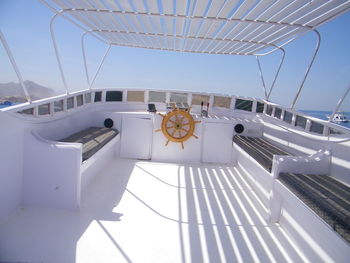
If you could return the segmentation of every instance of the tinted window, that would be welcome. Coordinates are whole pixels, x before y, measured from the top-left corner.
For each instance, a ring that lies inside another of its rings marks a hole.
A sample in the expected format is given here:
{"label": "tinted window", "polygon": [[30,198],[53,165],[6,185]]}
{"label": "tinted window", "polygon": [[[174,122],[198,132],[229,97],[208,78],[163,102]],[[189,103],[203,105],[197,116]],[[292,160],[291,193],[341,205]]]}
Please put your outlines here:
{"label": "tinted window", "polygon": [[259,113],[263,113],[264,108],[264,104],[265,103],[257,102],[256,112]]}
{"label": "tinted window", "polygon": [[38,110],[39,115],[46,115],[50,114],[50,105],[49,103],[47,104],[39,105]]}
{"label": "tinted window", "polygon": [[279,119],[281,118],[281,116],[282,110],[279,108],[275,108],[274,118],[275,117]]}
{"label": "tinted window", "polygon": [[207,95],[193,94],[192,97],[192,105],[201,105],[202,101],[206,106],[208,102],[209,104],[209,96]]}
{"label": "tinted window", "polygon": [[75,108],[74,107],[74,97],[71,97],[67,99],[67,109]]}
{"label": "tinted window", "polygon": [[301,116],[296,116],[296,119],[295,126],[300,127],[304,129],[305,129],[306,125],[307,119]]}
{"label": "tinted window", "polygon": [[91,93],[86,93],[85,96],[85,103],[88,104],[86,103],[91,103]]}
{"label": "tinted window", "polygon": [[102,92],[95,92],[95,95],[94,102],[100,102],[102,99]]}
{"label": "tinted window", "polygon": [[55,101],[54,104],[54,112],[58,112],[63,111],[63,100],[59,100],[61,101]]}
{"label": "tinted window", "polygon": [[313,132],[320,134],[323,134],[324,126],[321,124],[313,121],[311,122],[310,131]]}
{"label": "tinted window", "polygon": [[144,102],[144,91],[127,91],[127,101],[134,102]]}
{"label": "tinted window", "polygon": [[83,105],[83,95],[79,95],[77,96],[76,97],[77,101],[77,105],[78,107]]}
{"label": "tinted window", "polygon": [[252,111],[252,106],[253,102],[249,100],[236,99],[235,105],[235,109],[237,109],[247,111]]}
{"label": "tinted window", "polygon": [[290,124],[292,123],[292,120],[293,114],[287,111],[285,111],[283,119],[284,121]]}
{"label": "tinted window", "polygon": [[107,91],[106,94],[106,101],[122,101],[122,91]]}
{"label": "tinted window", "polygon": [[224,97],[218,96],[214,96],[214,101],[213,106],[215,107],[230,108],[231,101],[231,97]]}
{"label": "tinted window", "polygon": [[266,114],[271,116],[272,115],[273,107],[274,106],[268,105],[267,104],[266,110]]}
{"label": "tinted window", "polygon": [[166,93],[164,92],[149,91],[149,102],[161,102],[165,103],[166,101]]}
{"label": "tinted window", "polygon": [[187,103],[187,93],[171,93],[170,102],[174,102]]}
{"label": "tinted window", "polygon": [[34,108],[28,108],[30,109],[26,109],[19,112],[17,113],[28,115],[34,115]]}
{"label": "tinted window", "polygon": [[329,128],[329,132],[330,134],[339,135],[344,134],[344,133],[338,130],[331,128]]}

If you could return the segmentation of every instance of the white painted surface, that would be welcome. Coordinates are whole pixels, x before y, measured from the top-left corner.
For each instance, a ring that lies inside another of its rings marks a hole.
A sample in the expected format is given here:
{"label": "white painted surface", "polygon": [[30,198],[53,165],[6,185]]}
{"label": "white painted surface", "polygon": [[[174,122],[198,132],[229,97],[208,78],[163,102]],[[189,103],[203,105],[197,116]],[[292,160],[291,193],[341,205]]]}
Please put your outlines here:
{"label": "white painted surface", "polygon": [[[319,224],[305,233],[299,231],[295,224],[283,225],[297,242],[293,244],[277,224],[250,224],[249,216],[254,220],[261,217],[265,223],[269,198],[269,191],[272,180],[258,169],[250,156],[236,156],[237,167],[231,169],[232,189],[221,190],[225,184],[222,180],[230,174],[221,176],[226,166],[145,163],[143,172],[137,171],[133,161],[121,160],[103,165],[104,171],[96,173],[91,189],[87,191],[80,212],[67,212],[55,210],[25,208],[0,227],[0,261],[79,262],[110,262],[110,258],[128,262],[148,262],[171,260],[177,261],[203,260],[224,261],[230,254],[237,262],[241,259],[268,261],[330,261],[347,262],[342,259],[349,258],[349,247],[338,249],[331,248],[339,241],[327,243],[328,248],[317,258],[317,245],[303,247],[310,234],[317,244],[319,239],[334,240],[328,226]],[[0,114],[0,141],[7,151],[0,151],[1,170],[0,193],[0,222],[33,197],[51,206],[56,203],[52,196],[64,197],[62,190],[50,191],[60,183],[61,189],[73,189],[70,172],[60,177],[53,174],[45,158],[37,159],[37,165],[31,167],[31,157],[42,148],[31,141],[26,150],[24,141],[33,129],[40,130],[40,135],[46,139],[59,139],[89,126],[102,126],[104,118],[108,116],[114,118],[116,127],[121,127],[121,109],[136,109],[133,105],[121,103],[98,104],[80,108],[72,112],[43,117],[31,121]],[[185,142],[185,151],[179,144],[171,143],[165,148],[166,138],[160,133],[153,133],[153,157],[166,161],[185,163],[200,162],[202,131],[202,124],[197,124],[195,132],[201,139],[192,138]],[[309,148],[315,153],[317,147],[329,145],[332,151],[331,175],[349,183],[349,142],[334,144],[326,142],[322,144],[312,141],[305,137],[288,145]],[[287,147],[289,134],[269,126],[271,133],[264,132],[275,140],[286,140]],[[231,214],[234,218],[234,211],[243,222],[227,226],[221,223]],[[250,122],[251,115],[240,117],[231,112],[234,117],[220,117],[228,120]],[[260,135],[261,124],[252,123],[248,135]],[[299,204],[292,202],[282,210],[297,213]],[[314,223],[302,211],[295,221],[304,220],[306,225]],[[26,186],[30,186],[33,196],[24,199]],[[127,188],[138,195],[133,195],[124,189],[130,174],[130,183]],[[156,115],[155,128],[160,128],[161,117]],[[258,233],[268,240],[264,246]],[[178,223],[180,214],[188,221]],[[183,184],[179,189],[177,184],[179,175]],[[44,173],[38,176],[31,172],[36,170]],[[49,190],[34,192],[41,186]],[[248,182],[254,182],[256,187],[250,188]],[[182,213],[175,209],[180,204]],[[225,206],[238,207],[236,211]],[[209,176],[201,176],[198,172],[203,172]],[[75,197],[72,190],[68,198]],[[62,154],[62,161],[69,157]],[[277,233],[277,241],[271,235]],[[20,203],[22,194],[25,203]],[[318,229],[326,226],[327,231]],[[249,197],[255,208],[250,205]],[[247,239],[243,236],[245,230]]]}
{"label": "white painted surface", "polygon": [[[4,224],[0,225],[0,261],[87,263],[92,262],[247,262],[316,262],[328,261],[347,262],[350,254],[349,246],[325,250],[320,253],[317,246],[304,246],[305,242],[292,240],[281,225],[267,223],[262,217],[260,203],[244,177],[236,168],[222,165],[218,166],[201,164],[185,165],[133,161],[124,159],[114,161],[107,166],[95,182],[91,184],[83,196],[81,209],[78,213],[59,210],[24,208]],[[329,235],[321,238],[333,240]],[[304,233],[300,233],[302,239],[307,237]]]}
{"label": "white painted surface", "polygon": [[202,160],[203,162],[214,163],[230,163],[231,161],[232,148],[233,128],[233,124],[209,122],[205,122],[203,125],[203,141]]}
{"label": "white painted surface", "polygon": [[306,156],[292,156],[278,155],[274,155],[272,167],[272,174],[276,179],[281,172],[292,173],[317,174],[330,175],[331,152],[327,150],[320,150],[312,155]]}
{"label": "white painted surface", "polygon": [[234,153],[232,154],[236,155],[237,161],[237,167],[242,173],[246,178],[247,182],[251,185],[252,188],[259,197],[259,198],[266,208],[268,208],[270,203],[270,193],[272,189],[273,182],[273,178],[271,174],[262,167],[259,163],[240,147],[234,143],[233,145]]}
{"label": "white painted surface", "polygon": [[80,203],[81,175],[80,171],[82,159],[82,144],[78,143],[64,143],[46,140],[42,138],[39,134],[34,131],[32,133],[26,134],[25,139],[24,158],[23,168],[25,172],[25,177],[23,178],[22,201],[23,205],[30,206],[36,206],[62,208],[73,210],[78,209]]}
{"label": "white painted surface", "polygon": [[114,159],[118,155],[120,146],[120,134],[119,134],[105,145],[98,151],[81,165],[81,191],[83,191],[95,178],[99,176],[100,171]]}
{"label": "white painted surface", "polygon": [[24,135],[23,125],[6,114],[2,112],[0,112],[0,164],[0,223],[8,216],[16,211],[21,202],[22,190],[23,166],[23,155]]}
{"label": "white painted surface", "polygon": [[331,226],[326,223],[318,216],[286,187],[278,181],[276,181],[276,190],[281,200],[281,207],[282,211],[280,219],[280,223],[292,238],[302,247],[309,251],[309,260],[312,262],[348,262],[350,255],[350,244],[344,240],[333,230]]}
{"label": "white painted surface", "polygon": [[332,147],[332,158],[330,170],[330,174],[336,178],[337,179],[345,183],[349,186],[350,186],[350,153],[349,155],[350,149],[350,141],[349,141],[341,143],[335,144]]}
{"label": "white painted surface", "polygon": [[153,127],[152,122],[149,116],[141,118],[142,117],[132,117],[127,114],[123,116],[122,122],[121,143],[120,156],[125,158],[144,159],[150,159],[151,155],[152,135],[153,131]]}

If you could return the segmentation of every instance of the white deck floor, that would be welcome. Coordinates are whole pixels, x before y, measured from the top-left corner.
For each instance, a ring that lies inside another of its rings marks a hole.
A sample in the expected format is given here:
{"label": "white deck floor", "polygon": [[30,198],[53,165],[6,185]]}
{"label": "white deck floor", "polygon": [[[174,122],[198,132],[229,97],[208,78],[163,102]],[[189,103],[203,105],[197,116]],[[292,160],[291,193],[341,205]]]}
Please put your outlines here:
{"label": "white deck floor", "polygon": [[204,165],[180,165],[117,159],[106,168],[84,193],[81,210],[77,212],[71,212],[48,209],[38,209],[24,208],[6,222],[0,226],[0,262],[105,262],[260,262],[299,262],[307,260],[301,250],[291,243],[283,229],[277,224],[268,224],[264,219],[264,210],[237,170],[233,167]]}

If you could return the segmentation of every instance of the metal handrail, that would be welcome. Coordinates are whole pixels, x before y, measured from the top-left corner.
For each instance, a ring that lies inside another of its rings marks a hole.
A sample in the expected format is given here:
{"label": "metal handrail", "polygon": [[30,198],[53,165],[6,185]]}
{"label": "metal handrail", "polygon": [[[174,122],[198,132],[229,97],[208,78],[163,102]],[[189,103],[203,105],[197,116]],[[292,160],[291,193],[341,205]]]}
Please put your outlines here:
{"label": "metal handrail", "polygon": [[26,98],[29,103],[33,102],[32,101],[24,83],[23,79],[16,62],[14,58],[7,42],[3,34],[0,29],[0,39],[2,44],[6,51],[12,65],[18,78],[18,79],[23,90]]}
{"label": "metal handrail", "polygon": [[320,33],[315,29],[311,30],[316,34],[317,38],[317,41],[313,56],[308,67],[307,68],[306,73],[305,71],[304,77],[298,89],[295,97],[292,103],[291,108],[292,109],[294,109],[294,107],[298,99],[303,87],[307,77],[308,77],[310,70],[318,53],[320,45],[321,39]]}
{"label": "metal handrail", "polygon": [[105,59],[109,52],[111,47],[111,44],[109,44],[102,58],[99,66],[95,73],[94,77],[91,82],[90,85],[89,89],[91,89],[93,85],[100,70],[105,60]]}
{"label": "metal handrail", "polygon": [[345,98],[348,94],[350,90],[350,84],[349,86],[342,97],[341,97],[336,106],[336,107],[333,112],[329,118],[329,120],[327,121],[331,122],[331,121],[336,113],[336,111],[337,113],[339,109]]}
{"label": "metal handrail", "polygon": [[262,69],[259,58],[259,56],[256,56],[258,66],[259,70],[259,72],[263,86],[264,90],[265,96],[266,101],[269,101],[270,96],[273,89],[278,76],[281,68],[284,61],[285,55],[285,50],[282,48],[277,49],[282,51],[282,56],[279,65],[272,83],[270,89],[268,93],[267,92],[265,83],[263,74]]}
{"label": "metal handrail", "polygon": [[270,88],[270,90],[267,97],[267,101],[269,101],[270,96],[273,89],[278,76],[281,68],[284,61],[285,55],[285,50],[282,48],[279,49],[282,51],[282,55],[279,66],[278,65],[278,69],[275,75],[275,77]]}
{"label": "metal handrail", "polygon": [[60,73],[64,87],[66,91],[66,94],[69,94],[69,92],[68,88],[64,74],[63,69],[60,58],[57,45],[56,39],[53,26],[56,19],[60,14],[61,13],[56,13],[52,18],[50,22],[50,31],[53,44],[56,58],[58,65]]}
{"label": "metal handrail", "polygon": [[260,63],[259,57],[257,55],[256,58],[259,70],[260,77],[262,82],[265,96],[266,101],[267,100],[267,96],[268,97],[265,83],[262,70]]}
{"label": "metal handrail", "polygon": [[87,67],[87,62],[85,52],[85,37],[89,32],[90,31],[86,31],[82,34],[81,39],[81,46],[83,58],[85,72],[87,80],[88,85],[90,88],[90,80]]}

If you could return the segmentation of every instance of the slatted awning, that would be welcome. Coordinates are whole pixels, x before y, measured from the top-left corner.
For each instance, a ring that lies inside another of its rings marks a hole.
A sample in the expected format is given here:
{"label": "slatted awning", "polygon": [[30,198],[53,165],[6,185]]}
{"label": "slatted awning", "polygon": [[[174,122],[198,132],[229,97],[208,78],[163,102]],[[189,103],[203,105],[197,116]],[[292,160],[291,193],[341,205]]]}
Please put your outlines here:
{"label": "slatted awning", "polygon": [[350,6],[350,1],[344,0],[211,0],[187,0],[182,1],[176,0],[51,0],[63,14],[72,18],[87,30],[96,34],[110,44],[114,45],[145,48],[186,52],[218,54],[252,55],[283,46],[287,43],[326,22],[349,10]]}

